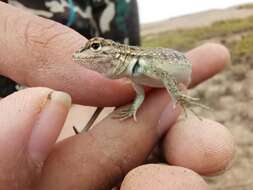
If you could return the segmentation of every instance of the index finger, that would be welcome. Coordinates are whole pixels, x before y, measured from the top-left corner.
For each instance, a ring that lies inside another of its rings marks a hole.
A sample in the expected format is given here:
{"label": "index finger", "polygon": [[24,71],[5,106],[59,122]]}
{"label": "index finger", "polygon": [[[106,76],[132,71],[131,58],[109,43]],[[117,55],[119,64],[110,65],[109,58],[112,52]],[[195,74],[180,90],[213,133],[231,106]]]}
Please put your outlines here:
{"label": "index finger", "polygon": [[[130,100],[135,95],[129,84],[123,83],[116,81],[106,79],[96,73],[83,68],[79,65],[72,62],[72,54],[78,49],[86,43],[87,39],[71,29],[53,21],[36,16],[22,10],[20,10],[0,1],[0,16],[1,20],[0,25],[0,73],[16,81],[21,84],[29,86],[44,86],[67,92],[72,96],[75,103],[87,105],[106,106],[119,105]],[[117,97],[114,96],[116,91]]]}

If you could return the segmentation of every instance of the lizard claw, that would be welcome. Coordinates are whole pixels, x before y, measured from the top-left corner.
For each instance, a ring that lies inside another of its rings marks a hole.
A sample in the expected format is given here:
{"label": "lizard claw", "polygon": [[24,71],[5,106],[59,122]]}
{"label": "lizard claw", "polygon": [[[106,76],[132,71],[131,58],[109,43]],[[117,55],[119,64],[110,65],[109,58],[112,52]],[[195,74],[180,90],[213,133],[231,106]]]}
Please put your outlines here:
{"label": "lizard claw", "polygon": [[126,108],[125,107],[123,108],[119,108],[116,112],[112,117],[112,118],[122,120],[120,121],[127,119],[131,117],[133,117],[134,121],[137,121],[136,114],[137,111],[131,108],[133,107],[130,106]]}
{"label": "lizard claw", "polygon": [[186,108],[188,108],[198,119],[202,120],[194,110],[189,107],[193,106],[197,106],[200,107],[204,109],[210,110],[211,109],[207,106],[198,102],[201,99],[185,95],[186,94],[180,94],[180,96],[179,96],[177,101],[182,107],[187,118],[187,113]]}

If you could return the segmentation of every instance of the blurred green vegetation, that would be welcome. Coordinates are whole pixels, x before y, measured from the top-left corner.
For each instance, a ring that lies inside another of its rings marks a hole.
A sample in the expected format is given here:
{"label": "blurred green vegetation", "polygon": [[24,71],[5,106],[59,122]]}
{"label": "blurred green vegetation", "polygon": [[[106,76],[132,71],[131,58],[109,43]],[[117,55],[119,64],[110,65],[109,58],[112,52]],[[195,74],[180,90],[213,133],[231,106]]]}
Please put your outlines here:
{"label": "blurred green vegetation", "polygon": [[253,9],[253,3],[247,3],[249,4],[244,4],[239,6],[238,8],[241,9]]}
{"label": "blurred green vegetation", "polygon": [[238,58],[238,56],[253,55],[253,17],[247,17],[249,18],[224,21],[220,21],[213,24],[211,26],[198,28],[179,30],[165,32],[157,34],[153,34],[147,35],[142,37],[142,43],[144,47],[167,47],[177,49],[181,51],[186,51],[190,49],[195,47],[205,41],[213,41],[222,43],[227,46],[230,50],[232,54],[232,58]]}
{"label": "blurred green vegetation", "polygon": [[243,37],[232,45],[233,50],[232,48],[233,54],[235,56],[253,56],[253,32],[249,32],[251,33],[246,34],[248,35],[242,36]]}

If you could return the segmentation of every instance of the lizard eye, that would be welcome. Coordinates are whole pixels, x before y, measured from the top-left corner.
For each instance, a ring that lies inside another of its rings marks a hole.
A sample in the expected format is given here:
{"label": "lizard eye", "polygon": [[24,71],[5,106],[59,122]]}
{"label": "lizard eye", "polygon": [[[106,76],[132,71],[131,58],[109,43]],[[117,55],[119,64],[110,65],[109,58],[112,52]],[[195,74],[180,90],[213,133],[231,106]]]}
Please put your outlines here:
{"label": "lizard eye", "polygon": [[101,44],[98,42],[93,42],[90,46],[93,51],[97,51],[101,49]]}

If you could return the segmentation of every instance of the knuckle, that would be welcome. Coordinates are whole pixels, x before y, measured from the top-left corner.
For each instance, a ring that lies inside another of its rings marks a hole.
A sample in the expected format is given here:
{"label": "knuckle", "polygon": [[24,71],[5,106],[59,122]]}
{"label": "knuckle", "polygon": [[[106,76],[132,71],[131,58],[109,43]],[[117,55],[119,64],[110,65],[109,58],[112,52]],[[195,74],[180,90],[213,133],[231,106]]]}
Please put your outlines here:
{"label": "knuckle", "polygon": [[[32,70],[38,73],[45,73],[49,69],[52,62],[52,57],[55,53],[60,51],[61,45],[63,41],[67,41],[64,39],[69,39],[69,33],[71,33],[71,29],[68,28],[57,22],[42,18],[38,17],[33,17],[32,19],[26,22],[23,34],[24,42],[24,46],[26,49],[27,54],[30,58],[33,64],[26,66],[31,68],[26,70]],[[32,72],[26,74],[25,81],[33,81],[34,76]],[[40,77],[43,78],[41,74]]]}
{"label": "knuckle", "polygon": [[69,33],[70,30],[59,23],[42,18],[36,17],[26,22],[24,33],[24,35],[25,43],[28,48],[34,49],[34,47],[41,49],[44,49],[49,46],[54,42],[56,38],[65,34]]}

